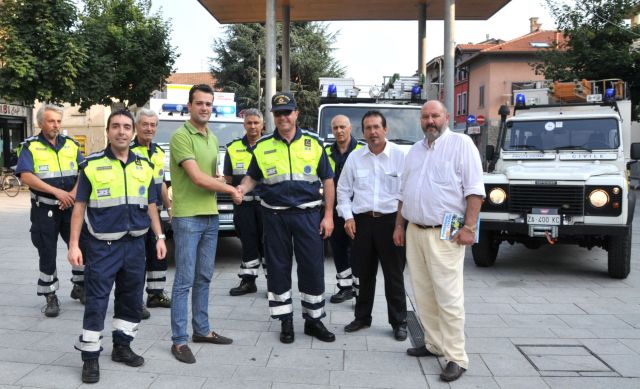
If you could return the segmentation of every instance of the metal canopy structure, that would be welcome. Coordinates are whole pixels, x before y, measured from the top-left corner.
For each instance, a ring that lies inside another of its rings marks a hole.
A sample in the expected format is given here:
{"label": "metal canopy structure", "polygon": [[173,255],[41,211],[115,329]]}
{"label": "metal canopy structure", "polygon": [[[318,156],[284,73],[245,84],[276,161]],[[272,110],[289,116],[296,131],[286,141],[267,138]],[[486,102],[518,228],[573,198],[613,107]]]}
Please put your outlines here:
{"label": "metal canopy structure", "polygon": [[[445,2],[441,0],[276,0],[276,21],[283,21],[283,13],[282,8],[287,5],[290,9],[290,21],[297,21],[397,20],[418,20],[419,6],[427,4],[427,20],[443,20],[445,12]],[[266,0],[198,0],[215,19],[222,24],[239,23],[266,22]],[[456,20],[486,20],[507,4],[511,0],[456,0]]]}
{"label": "metal canopy structure", "polygon": [[[264,22],[266,33],[266,57],[265,100],[267,111],[271,109],[271,97],[275,94],[276,78],[276,22],[282,22],[283,26],[282,81],[282,91],[289,91],[289,25],[291,21],[310,21],[417,20],[419,25],[418,32],[418,73],[422,75],[426,74],[426,20],[444,20],[444,56],[445,68],[444,76],[445,106],[452,110],[454,106],[454,68],[455,20],[486,20],[507,4],[511,0],[198,0],[205,9],[219,22],[224,24]],[[269,132],[273,130],[273,121],[271,115],[265,115],[265,124]],[[451,115],[450,127],[453,119]]]}

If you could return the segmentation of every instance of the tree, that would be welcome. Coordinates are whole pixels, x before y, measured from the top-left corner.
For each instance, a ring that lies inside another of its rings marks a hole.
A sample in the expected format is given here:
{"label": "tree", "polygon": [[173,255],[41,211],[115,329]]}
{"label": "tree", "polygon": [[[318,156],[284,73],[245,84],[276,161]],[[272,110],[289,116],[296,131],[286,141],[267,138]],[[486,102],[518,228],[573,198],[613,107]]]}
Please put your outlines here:
{"label": "tree", "polygon": [[638,11],[638,0],[593,0],[586,2],[577,2],[572,6],[560,4],[555,0],[547,0],[547,4],[555,18],[559,30],[564,34],[566,42],[540,53],[542,63],[535,65],[536,71],[545,75],[547,79],[560,80],[588,79],[593,80],[620,78],[628,83],[634,112],[638,112],[637,107],[640,97],[640,51],[634,42],[640,42],[640,30],[639,26],[631,27],[624,22],[633,14],[632,10]]}
{"label": "tree", "polygon": [[75,88],[75,81],[86,58],[86,49],[80,40],[76,30],[77,18],[76,8],[71,0],[31,1],[8,0],[0,3],[0,97],[10,101],[14,100],[26,104],[31,104],[36,100],[58,102],[66,101]]}
{"label": "tree", "polygon": [[[298,122],[302,128],[316,127],[319,99],[319,77],[343,77],[344,70],[331,55],[337,34],[329,32],[326,24],[315,22],[296,22],[291,24],[290,37],[290,61],[291,89],[295,94],[300,113]],[[212,62],[211,71],[216,80],[215,87],[235,93],[239,109],[258,107],[258,55],[264,60],[264,41],[265,29],[263,25],[255,23],[253,24],[237,24],[226,27],[225,37],[215,40],[213,47],[216,57]],[[278,55],[277,70],[281,70],[281,61]],[[277,41],[281,42],[281,31],[279,27]],[[282,45],[278,43],[278,52],[282,53]],[[264,80],[265,75],[262,69],[260,79]],[[281,82],[277,82],[277,89],[281,89]],[[260,108],[264,108],[264,102],[260,102]]]}
{"label": "tree", "polygon": [[172,71],[177,56],[174,49],[169,43],[171,29],[169,23],[164,21],[159,14],[150,15],[150,0],[86,0],[84,10],[81,16],[80,36],[87,46],[87,61],[80,71],[75,92],[70,102],[79,103],[83,110],[94,104],[111,105],[115,99],[130,105],[134,104],[141,106],[145,104],[154,90],[161,88]]}

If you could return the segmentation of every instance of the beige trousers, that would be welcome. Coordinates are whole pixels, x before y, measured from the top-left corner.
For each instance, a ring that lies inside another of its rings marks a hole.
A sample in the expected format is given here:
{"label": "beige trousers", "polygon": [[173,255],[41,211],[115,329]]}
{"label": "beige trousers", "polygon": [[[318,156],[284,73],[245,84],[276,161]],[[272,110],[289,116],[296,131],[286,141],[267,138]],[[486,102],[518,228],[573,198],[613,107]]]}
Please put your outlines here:
{"label": "beige trousers", "polygon": [[469,361],[465,349],[464,325],[465,321],[463,282],[463,267],[465,251],[465,247],[449,241],[441,240],[439,236],[440,229],[421,229],[410,222],[406,234],[406,255],[416,300],[419,317],[425,329],[426,346],[429,351],[438,355],[444,355],[447,362],[452,361],[467,370]]}

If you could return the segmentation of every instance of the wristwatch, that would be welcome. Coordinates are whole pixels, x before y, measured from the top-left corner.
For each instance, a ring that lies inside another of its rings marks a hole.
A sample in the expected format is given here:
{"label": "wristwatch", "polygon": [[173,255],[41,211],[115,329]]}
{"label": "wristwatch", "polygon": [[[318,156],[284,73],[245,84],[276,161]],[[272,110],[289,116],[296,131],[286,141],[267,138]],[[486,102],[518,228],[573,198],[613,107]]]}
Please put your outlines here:
{"label": "wristwatch", "polygon": [[165,234],[161,234],[156,236],[156,240],[166,240],[166,236]]}

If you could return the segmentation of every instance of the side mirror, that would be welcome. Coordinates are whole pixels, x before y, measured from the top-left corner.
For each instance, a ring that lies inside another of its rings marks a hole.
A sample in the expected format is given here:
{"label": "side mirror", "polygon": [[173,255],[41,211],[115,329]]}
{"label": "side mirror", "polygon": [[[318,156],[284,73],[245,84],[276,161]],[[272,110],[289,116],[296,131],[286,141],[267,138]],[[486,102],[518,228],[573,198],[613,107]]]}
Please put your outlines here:
{"label": "side mirror", "polygon": [[636,160],[640,160],[640,143],[632,143],[631,146],[630,155],[631,159]]}
{"label": "side mirror", "polygon": [[[485,154],[485,158],[488,162],[489,161],[493,160],[495,152],[495,146],[493,145],[487,145],[486,147]],[[638,145],[640,145],[639,143]]]}

